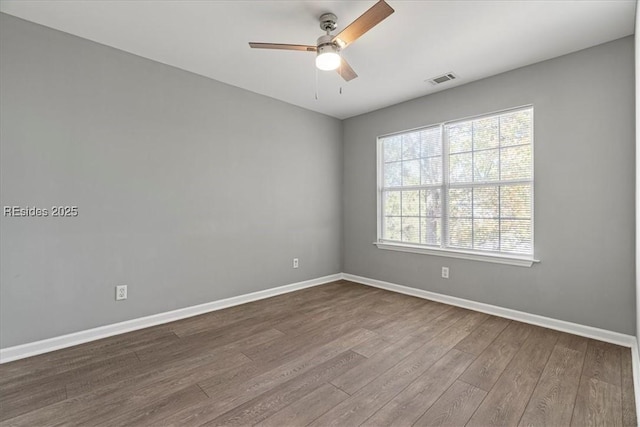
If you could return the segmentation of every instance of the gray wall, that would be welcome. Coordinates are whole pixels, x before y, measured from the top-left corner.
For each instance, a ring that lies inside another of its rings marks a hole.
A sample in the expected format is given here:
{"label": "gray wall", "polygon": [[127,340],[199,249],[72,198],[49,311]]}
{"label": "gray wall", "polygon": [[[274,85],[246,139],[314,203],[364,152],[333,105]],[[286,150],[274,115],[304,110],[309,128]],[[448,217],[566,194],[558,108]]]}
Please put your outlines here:
{"label": "gray wall", "polygon": [[[632,36],[616,41],[346,120],[344,124],[344,272],[381,280],[633,335],[635,331],[634,250],[634,49]],[[376,137],[383,134],[517,106],[533,103],[535,111],[535,256],[543,262],[528,268],[380,250],[372,244],[376,238]],[[441,266],[449,266],[451,278],[447,280],[439,278]]]}
{"label": "gray wall", "polygon": [[[1,205],[49,207],[53,205],[78,205],[78,218],[1,218],[0,348],[336,273],[341,271],[341,121],[2,14],[0,20],[1,153]],[[129,300],[120,303],[114,300],[116,284],[129,284]],[[292,257],[300,257],[300,269],[292,270]]]}

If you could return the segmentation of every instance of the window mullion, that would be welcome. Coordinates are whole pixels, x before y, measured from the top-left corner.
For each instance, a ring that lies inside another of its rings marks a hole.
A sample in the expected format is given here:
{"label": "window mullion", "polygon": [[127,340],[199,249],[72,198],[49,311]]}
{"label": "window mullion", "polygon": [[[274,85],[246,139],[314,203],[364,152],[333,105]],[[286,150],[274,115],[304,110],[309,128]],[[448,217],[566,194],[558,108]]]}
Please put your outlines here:
{"label": "window mullion", "polygon": [[386,213],[385,208],[385,203],[386,191],[384,187],[386,174],[384,150],[384,142],[380,139],[377,140],[377,150],[378,162],[377,166],[381,172],[379,174],[379,179],[377,183],[378,187],[378,207],[379,217],[377,222],[378,228],[378,241],[385,238]]}
{"label": "window mullion", "polygon": [[[471,248],[475,250],[475,188],[471,188],[471,193]],[[471,165],[471,179],[474,184],[475,182],[475,155],[474,150],[475,146],[474,142],[475,132],[475,125],[472,121],[471,128],[471,154],[472,158]]]}
{"label": "window mullion", "polygon": [[449,199],[448,195],[449,177],[449,152],[448,133],[447,126],[441,124],[441,141],[442,159],[443,166],[442,170],[441,201],[441,225],[442,229],[441,236],[441,248],[445,248],[448,247],[448,238],[449,240],[448,225],[449,220],[448,215],[448,207]]}
{"label": "window mullion", "polygon": [[429,184],[425,185],[418,185],[403,187],[399,186],[383,187],[382,189],[385,191],[416,191],[423,190],[436,189],[440,188],[443,184]]}
{"label": "window mullion", "polygon": [[[530,179],[517,179],[519,180],[491,181],[465,182],[450,184],[449,185],[450,188],[471,188],[493,186],[504,186],[527,185],[533,181]],[[391,190],[394,188],[388,188]]]}
{"label": "window mullion", "polygon": [[[498,251],[501,252],[502,250],[502,190],[502,186],[498,186]],[[498,178],[500,182],[502,179],[502,172],[501,163],[502,159],[501,134],[501,130],[502,116],[498,116]]]}
{"label": "window mullion", "polygon": [[[404,161],[405,163],[404,155],[404,151],[405,137],[403,136],[401,140],[400,147],[401,145],[400,157],[401,161],[400,162],[400,182],[402,187],[404,188]],[[400,195],[400,240],[404,242],[403,222],[404,224],[403,209],[403,198],[404,190],[400,190]]]}

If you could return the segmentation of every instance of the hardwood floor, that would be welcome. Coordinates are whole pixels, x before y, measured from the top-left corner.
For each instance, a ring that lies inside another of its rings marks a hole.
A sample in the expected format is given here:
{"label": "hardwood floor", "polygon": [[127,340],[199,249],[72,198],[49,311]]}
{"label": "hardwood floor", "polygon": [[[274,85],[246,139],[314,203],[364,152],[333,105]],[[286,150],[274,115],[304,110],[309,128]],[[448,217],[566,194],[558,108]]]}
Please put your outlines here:
{"label": "hardwood floor", "polygon": [[348,282],[341,281],[263,300],[10,363],[0,366],[0,426],[159,426],[163,425],[358,426],[414,425],[499,426],[636,426],[630,349]]}

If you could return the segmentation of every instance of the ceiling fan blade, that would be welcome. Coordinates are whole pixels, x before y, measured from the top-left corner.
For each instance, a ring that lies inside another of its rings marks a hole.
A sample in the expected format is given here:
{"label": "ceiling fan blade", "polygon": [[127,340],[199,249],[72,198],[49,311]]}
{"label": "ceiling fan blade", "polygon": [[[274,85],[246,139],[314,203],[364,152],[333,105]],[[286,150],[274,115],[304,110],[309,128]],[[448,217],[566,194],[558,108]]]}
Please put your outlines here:
{"label": "ceiling fan blade", "polygon": [[315,52],[318,48],[315,46],[305,45],[287,44],[265,43],[249,42],[250,48],[273,49],[287,50],[304,51]]}
{"label": "ceiling fan blade", "polygon": [[394,9],[383,0],[379,0],[378,2],[349,25],[333,38],[333,42],[335,42],[342,48],[346,47],[394,12]]}
{"label": "ceiling fan blade", "polygon": [[359,76],[356,73],[353,69],[344,58],[341,58],[341,65],[336,70],[341,77],[346,81],[349,81]]}

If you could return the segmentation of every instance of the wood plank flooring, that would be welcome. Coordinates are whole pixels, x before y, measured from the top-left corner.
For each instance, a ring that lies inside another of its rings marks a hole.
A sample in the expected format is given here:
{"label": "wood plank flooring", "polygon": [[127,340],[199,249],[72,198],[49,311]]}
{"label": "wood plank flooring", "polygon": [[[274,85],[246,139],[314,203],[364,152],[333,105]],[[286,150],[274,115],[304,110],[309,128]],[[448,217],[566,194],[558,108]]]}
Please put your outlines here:
{"label": "wood plank flooring", "polygon": [[232,426],[388,426],[435,425],[474,426],[636,426],[630,349],[353,283],[339,281],[14,362],[0,365],[0,426]]}

